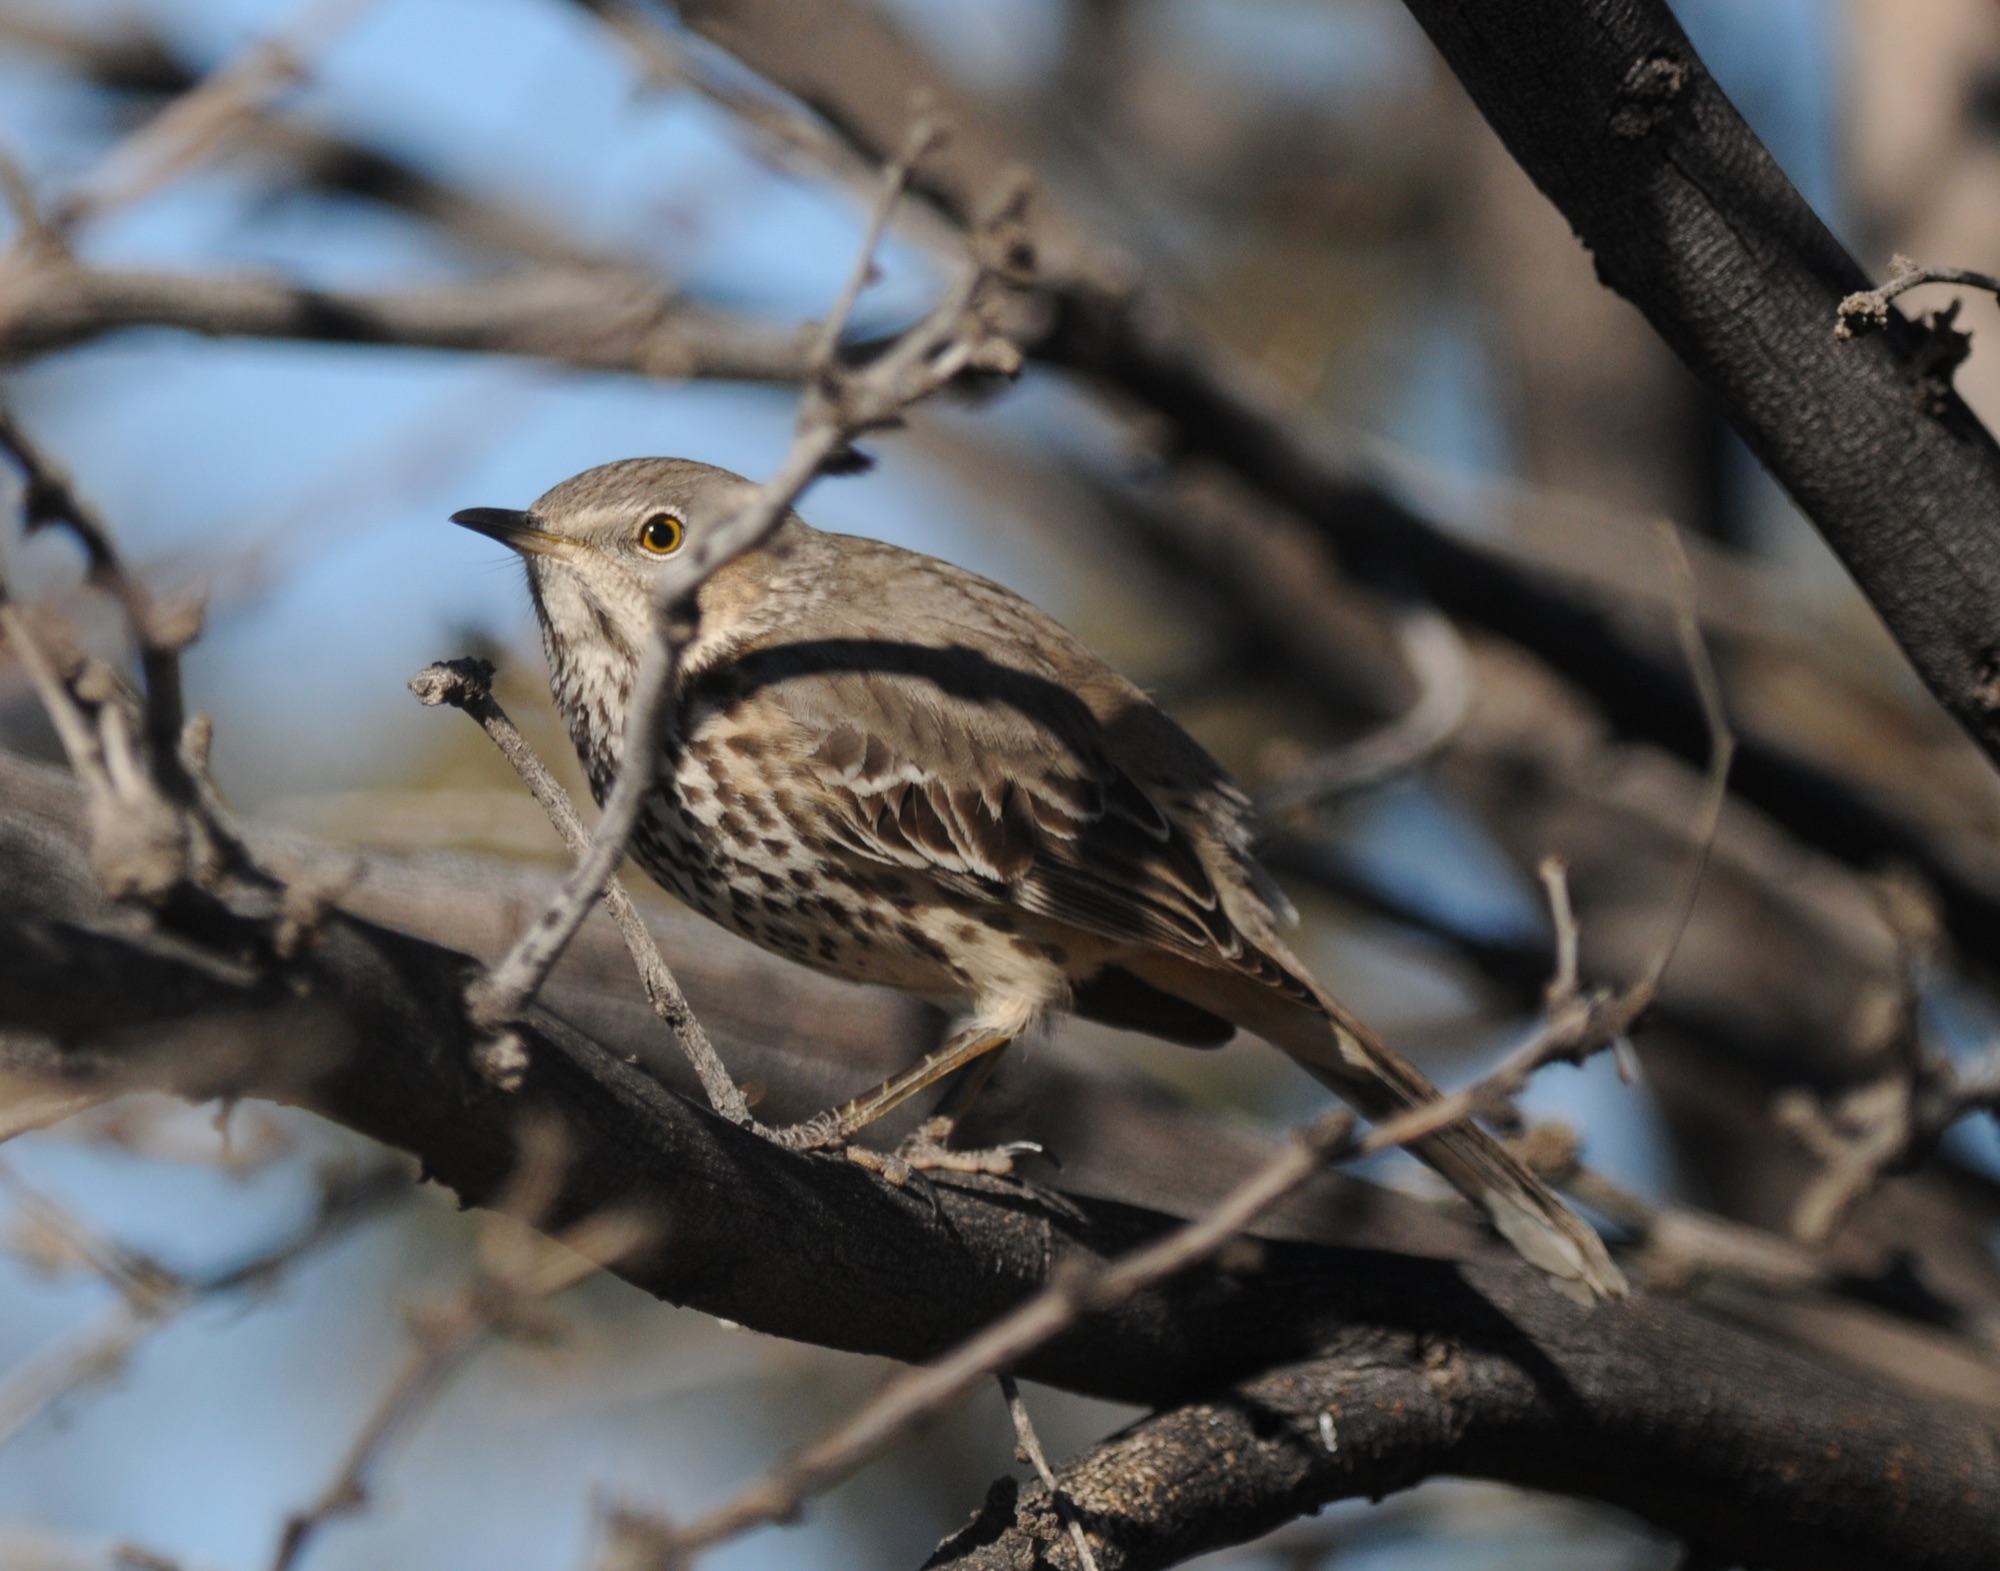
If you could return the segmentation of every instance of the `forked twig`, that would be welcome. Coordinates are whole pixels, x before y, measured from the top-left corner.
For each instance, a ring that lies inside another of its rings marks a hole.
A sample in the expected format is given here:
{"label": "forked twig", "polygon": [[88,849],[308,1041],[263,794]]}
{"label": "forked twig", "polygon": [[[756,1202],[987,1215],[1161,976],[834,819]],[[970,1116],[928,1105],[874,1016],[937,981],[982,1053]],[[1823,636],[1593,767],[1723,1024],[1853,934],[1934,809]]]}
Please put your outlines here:
{"label": "forked twig", "polygon": [[[414,677],[409,685],[423,704],[455,706],[477,721],[528,787],[573,855],[582,856],[589,846],[589,832],[568,795],[537,756],[491,692],[493,664],[481,659],[461,659],[433,664]],[[744,1097],[715,1051],[622,883],[614,875],[605,885],[601,900],[621,933],[654,1010],[674,1034],[700,1080],[713,1109],[732,1122],[753,1127],[757,1124]]]}
{"label": "forked twig", "polygon": [[1845,339],[1887,326],[1889,304],[1907,291],[1928,284],[1962,285],[2000,296],[2000,278],[1974,270],[1943,266],[1924,266],[1901,254],[1891,257],[1890,277],[1877,288],[1848,294],[1837,305],[1835,336]]}
{"label": "forked twig", "polygon": [[1774,1120],[1820,1161],[1820,1170],[1802,1189],[1793,1212],[1792,1233],[1810,1245],[1825,1241],[1887,1173],[1906,1170],[1931,1150],[1957,1120],[1982,1111],[2000,1116],[2000,1043],[1963,1068],[1925,1042],[1916,1008],[1933,965],[1941,922],[1932,896],[1913,876],[1891,875],[1877,881],[1884,917],[1896,936],[1905,980],[1903,1018],[1893,1044],[1900,1049],[1881,1075],[1826,1099],[1801,1086],[1780,1093],[1771,1106]]}
{"label": "forked twig", "polygon": [[110,593],[123,609],[138,647],[145,687],[147,740],[154,749],[168,756],[177,752],[185,719],[178,654],[200,631],[200,609],[194,601],[163,607],[124,566],[108,526],[75,490],[66,473],[40,449],[5,407],[0,405],[0,446],[22,477],[22,527],[30,534],[54,525],[69,531],[83,551],[90,582]]}
{"label": "forked twig", "polygon": [[0,632],[17,651],[82,785],[89,811],[91,854],[99,879],[114,897],[158,900],[184,881],[214,891],[225,887],[269,908],[276,885],[257,865],[206,777],[202,727],[185,719],[179,653],[200,631],[199,600],[156,601],[123,561],[109,529],[4,407],[0,407],[0,448],[22,476],[24,529],[63,526],[77,539],[85,555],[90,581],[118,600],[138,650],[144,693],[135,707],[116,673],[99,663],[60,659],[0,583]]}

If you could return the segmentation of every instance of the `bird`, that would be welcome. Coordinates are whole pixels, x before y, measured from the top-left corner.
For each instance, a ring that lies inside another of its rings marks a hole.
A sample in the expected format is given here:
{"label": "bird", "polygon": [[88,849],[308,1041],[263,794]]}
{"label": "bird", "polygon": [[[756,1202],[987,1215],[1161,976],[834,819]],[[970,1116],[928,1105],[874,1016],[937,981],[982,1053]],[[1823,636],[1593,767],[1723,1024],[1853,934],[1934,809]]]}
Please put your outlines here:
{"label": "bird", "polygon": [[[672,896],[745,939],[823,972],[957,1003],[961,1025],[916,1067],[827,1115],[823,1127],[837,1144],[923,1088],[967,1068],[947,1102],[1044,1017],[1064,1011],[1190,1046],[1216,1046],[1243,1028],[1277,1046],[1364,1114],[1378,1120],[1435,1098],[1437,1089],[1318,983],[1278,932],[1296,915],[1254,855],[1251,802],[1208,753],[1140,689],[1024,597],[941,559],[868,538],[817,530],[791,510],[761,544],[721,565],[697,590],[695,630],[674,667],[667,733],[628,848],[631,857]],[[600,805],[617,777],[640,660],[658,626],[651,587],[663,563],[730,519],[755,490],[746,478],[690,459],[655,457],[604,463],[557,484],[526,509],[465,508],[451,520],[510,547],[523,561],[557,706]],[[1617,1297],[1625,1286],[1601,1239],[1490,1131],[1467,1119],[1412,1144],[1412,1151],[1472,1201],[1518,1251],[1572,1297]],[[950,1114],[927,1124],[916,1157],[944,1158]]]}

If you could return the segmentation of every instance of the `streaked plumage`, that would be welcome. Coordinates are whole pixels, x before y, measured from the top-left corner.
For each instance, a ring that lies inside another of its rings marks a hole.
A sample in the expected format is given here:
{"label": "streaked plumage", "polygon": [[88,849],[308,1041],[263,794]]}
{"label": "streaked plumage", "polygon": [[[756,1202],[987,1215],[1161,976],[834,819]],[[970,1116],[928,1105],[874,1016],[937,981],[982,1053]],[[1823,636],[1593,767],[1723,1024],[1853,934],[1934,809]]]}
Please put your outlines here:
{"label": "streaked plumage", "polygon": [[[840,976],[965,1000],[976,1026],[1013,1037],[1050,1009],[1067,1008],[1180,1041],[1212,1044],[1239,1024],[1271,1040],[1368,1113],[1379,1117],[1434,1094],[1424,1077],[1369,1034],[1320,988],[1277,935],[1284,899],[1252,858],[1248,802],[1207,753],[1136,688],[1020,596],[949,564],[877,542],[818,532],[792,515],[763,547],[725,566],[700,592],[700,627],[680,670],[674,735],[633,843],[634,859],[686,903],[763,946]],[[693,536],[728,512],[747,481],[689,461],[643,458],[591,469],[546,493],[525,516],[482,510],[458,516],[523,551],[559,704],[600,801],[614,776],[640,649],[647,635],[653,558],[638,543],[645,520],[669,513]],[[1425,1142],[1418,1153],[1479,1204],[1526,1255],[1558,1278],[1609,1293],[1622,1288],[1599,1240],[1484,1130],[1461,1126]]]}

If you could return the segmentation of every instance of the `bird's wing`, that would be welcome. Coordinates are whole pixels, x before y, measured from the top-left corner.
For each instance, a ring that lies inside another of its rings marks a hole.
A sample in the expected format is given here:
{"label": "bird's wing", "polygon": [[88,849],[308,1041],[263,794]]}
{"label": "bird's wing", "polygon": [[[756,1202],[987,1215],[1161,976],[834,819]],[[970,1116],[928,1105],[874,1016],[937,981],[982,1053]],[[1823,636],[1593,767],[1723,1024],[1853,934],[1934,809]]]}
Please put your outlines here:
{"label": "bird's wing", "polygon": [[971,650],[855,642],[814,654],[795,644],[751,656],[734,669],[745,701],[766,707],[793,771],[810,781],[823,830],[846,853],[878,863],[918,870],[968,895],[1002,903],[1115,940],[1160,946],[1208,964],[1239,965],[1248,949],[1191,834],[1110,757],[1098,721],[1063,684],[1005,667]]}

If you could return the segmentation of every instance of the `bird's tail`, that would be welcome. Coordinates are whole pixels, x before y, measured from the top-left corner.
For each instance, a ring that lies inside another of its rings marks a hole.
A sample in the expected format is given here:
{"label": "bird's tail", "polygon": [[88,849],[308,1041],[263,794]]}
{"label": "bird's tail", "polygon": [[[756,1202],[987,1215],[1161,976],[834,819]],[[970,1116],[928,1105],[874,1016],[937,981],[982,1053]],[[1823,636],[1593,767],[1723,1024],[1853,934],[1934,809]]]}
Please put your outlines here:
{"label": "bird's tail", "polygon": [[[1151,983],[1232,1020],[1278,1046],[1316,1078],[1376,1121],[1436,1099],[1440,1093],[1423,1073],[1386,1045],[1297,967],[1272,958],[1288,984],[1280,988],[1256,977],[1176,962],[1141,973]],[[1475,1204],[1514,1248],[1566,1294],[1581,1301],[1624,1296],[1628,1285],[1597,1234],[1490,1132],[1468,1119],[1410,1144],[1411,1151]]]}

